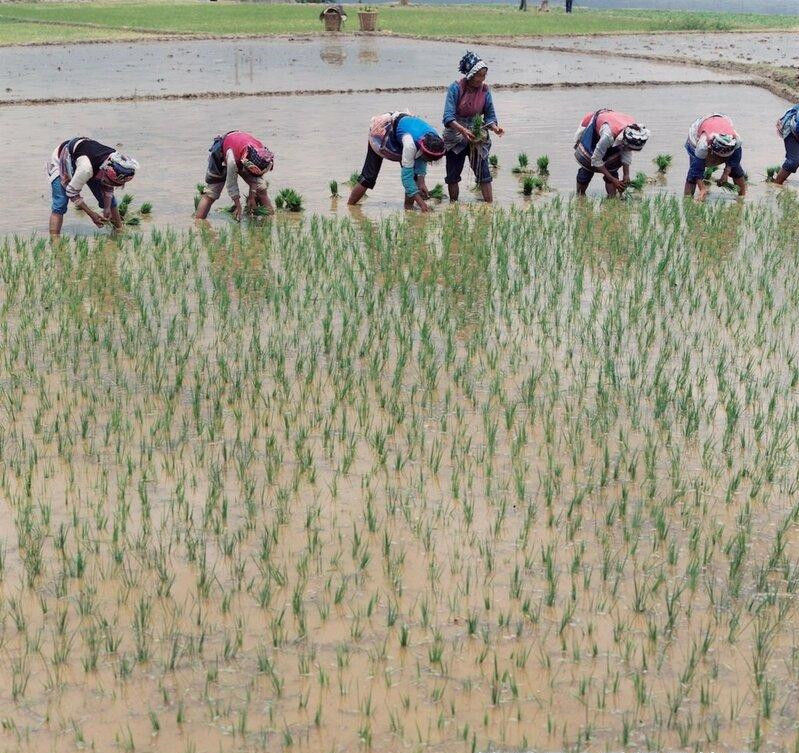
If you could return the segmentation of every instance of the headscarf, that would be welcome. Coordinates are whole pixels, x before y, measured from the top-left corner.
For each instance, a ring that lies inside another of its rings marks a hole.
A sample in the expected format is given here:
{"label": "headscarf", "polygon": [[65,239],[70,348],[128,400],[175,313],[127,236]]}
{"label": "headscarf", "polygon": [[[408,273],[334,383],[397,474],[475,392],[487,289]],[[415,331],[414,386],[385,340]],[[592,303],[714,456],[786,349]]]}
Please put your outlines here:
{"label": "headscarf", "polygon": [[487,69],[487,65],[475,52],[467,51],[465,55],[461,59],[459,65],[459,72],[465,76],[467,80],[472,78],[477,73],[481,70]]}

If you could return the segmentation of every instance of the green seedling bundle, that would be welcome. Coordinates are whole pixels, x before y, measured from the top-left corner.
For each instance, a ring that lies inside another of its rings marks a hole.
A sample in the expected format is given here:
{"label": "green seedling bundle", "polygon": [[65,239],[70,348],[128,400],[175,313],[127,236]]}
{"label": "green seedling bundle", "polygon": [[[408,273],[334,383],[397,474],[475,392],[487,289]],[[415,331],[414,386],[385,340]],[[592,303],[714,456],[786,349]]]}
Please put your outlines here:
{"label": "green seedling bundle", "polygon": [[795,254],[799,207],[789,192],[766,204],[696,204],[661,195],[626,203],[560,199],[507,209],[457,208],[428,217],[394,216],[367,223],[319,217],[182,233],[162,229],[108,238],[0,240],[0,517],[1,733],[8,749],[53,750],[431,750],[672,750],[731,744],[786,751],[795,743],[796,597],[799,587],[796,418],[799,381],[799,265]]}

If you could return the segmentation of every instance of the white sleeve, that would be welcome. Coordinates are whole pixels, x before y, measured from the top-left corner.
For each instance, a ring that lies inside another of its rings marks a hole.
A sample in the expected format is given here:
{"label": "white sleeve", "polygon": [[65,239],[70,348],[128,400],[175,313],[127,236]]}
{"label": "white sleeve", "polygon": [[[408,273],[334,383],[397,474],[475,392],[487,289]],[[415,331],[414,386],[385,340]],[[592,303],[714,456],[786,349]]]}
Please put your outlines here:
{"label": "white sleeve", "polygon": [[593,167],[600,168],[604,165],[606,152],[613,146],[615,140],[609,126],[605,123],[600,130],[600,137],[592,155],[591,163]]}
{"label": "white sleeve", "polygon": [[240,195],[238,181],[238,171],[234,153],[232,149],[228,149],[225,156],[226,166],[226,187],[231,199],[237,199]]}
{"label": "white sleeve", "polygon": [[69,199],[75,202],[79,200],[81,191],[88,181],[92,179],[94,172],[90,160],[87,156],[80,156],[76,161],[72,178],[66,187],[66,193]]}
{"label": "white sleeve", "polygon": [[622,148],[621,153],[621,164],[629,167],[632,163],[632,150],[626,148]]}
{"label": "white sleeve", "polygon": [[416,157],[417,148],[412,136],[409,133],[402,136],[402,146],[401,167],[412,168],[414,165]]}
{"label": "white sleeve", "polygon": [[702,159],[706,159],[708,155],[708,144],[706,135],[702,134],[697,141],[694,151],[697,158]]}
{"label": "white sleeve", "polygon": [[585,131],[585,127],[581,125],[577,130],[574,137],[574,141],[575,147],[578,145]]}

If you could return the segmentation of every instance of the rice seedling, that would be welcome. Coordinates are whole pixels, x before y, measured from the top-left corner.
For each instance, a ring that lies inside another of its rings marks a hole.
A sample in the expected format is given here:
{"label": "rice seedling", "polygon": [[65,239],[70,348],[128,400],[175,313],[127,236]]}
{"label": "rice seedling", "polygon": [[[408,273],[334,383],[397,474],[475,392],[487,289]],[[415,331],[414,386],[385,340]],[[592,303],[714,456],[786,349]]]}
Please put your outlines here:
{"label": "rice seedling", "polygon": [[360,177],[360,170],[352,172],[348,180],[348,184],[351,188],[358,184]]}
{"label": "rice seedling", "polygon": [[291,212],[298,212],[302,211],[303,198],[293,188],[285,188],[280,190],[275,198],[275,205],[277,209],[285,209]]}
{"label": "rice seedling", "polygon": [[671,749],[735,739],[783,750],[794,744],[795,594],[797,590],[795,389],[799,382],[799,268],[795,256],[797,198],[783,191],[772,203],[699,205],[661,194],[627,203],[553,200],[487,213],[463,208],[427,219],[390,216],[368,224],[317,216],[210,233],[161,230],[50,245],[36,238],[0,240],[0,471],[1,685],[0,732],[14,749],[152,749],[180,737],[179,748],[316,751],[408,748],[466,748]]}
{"label": "rice seedling", "polygon": [[766,166],[766,178],[767,182],[773,182],[775,178],[781,169],[781,165]]}
{"label": "rice seedling", "polygon": [[529,197],[534,191],[543,189],[545,183],[541,177],[528,175],[523,178],[522,183],[522,194]]}
{"label": "rice seedling", "polygon": [[499,161],[497,155],[491,154],[489,157],[489,164],[490,168],[495,170],[499,168]]}
{"label": "rice seedling", "polygon": [[529,168],[529,156],[525,153],[520,153],[517,157],[517,164],[512,168],[512,172],[516,174],[522,174],[528,172]]}
{"label": "rice seedling", "polygon": [[338,182],[335,180],[331,180],[329,183],[329,189],[331,198],[339,198],[339,191]]}
{"label": "rice seedling", "polygon": [[672,164],[673,160],[673,156],[669,154],[658,154],[653,160],[653,162],[657,168],[658,175],[665,175]]}
{"label": "rice seedling", "polygon": [[549,174],[549,165],[550,161],[548,155],[543,155],[538,157],[536,164],[537,164],[537,171],[540,176],[546,178]]}
{"label": "rice seedling", "polygon": [[643,172],[637,172],[635,176],[630,180],[629,187],[637,191],[641,191],[646,185],[648,181],[648,176]]}
{"label": "rice seedling", "polygon": [[443,184],[437,183],[433,188],[429,190],[429,197],[438,201],[442,201],[445,197]]}

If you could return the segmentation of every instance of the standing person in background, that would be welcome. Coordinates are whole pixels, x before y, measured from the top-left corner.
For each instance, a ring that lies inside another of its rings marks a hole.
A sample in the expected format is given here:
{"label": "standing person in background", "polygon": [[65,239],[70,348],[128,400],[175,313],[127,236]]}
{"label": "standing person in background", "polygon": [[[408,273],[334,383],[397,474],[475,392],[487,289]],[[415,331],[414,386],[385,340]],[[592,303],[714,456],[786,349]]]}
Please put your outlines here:
{"label": "standing person in background", "polygon": [[369,189],[374,188],[384,159],[401,163],[400,175],[405,194],[404,209],[409,210],[416,204],[422,212],[430,211],[426,201],[429,197],[425,181],[428,162],[437,161],[445,154],[444,142],[433,127],[420,118],[401,111],[374,116],[371,120],[366,158],[358,181],[350,193],[348,205],[356,205]]}
{"label": "standing person in background", "polygon": [[691,125],[686,146],[690,163],[684,190],[684,196],[693,196],[698,186],[699,191],[698,200],[703,201],[709,192],[704,180],[705,168],[724,164],[723,174],[716,182],[720,187],[731,177],[736,186],[741,197],[746,194],[746,174],[741,164],[742,158],[741,140],[728,116],[719,113],[699,118]]}
{"label": "standing person in background", "polygon": [[572,11],[573,4],[573,0],[565,0],[565,7],[566,13],[571,13]]}
{"label": "standing person in background", "polygon": [[[459,62],[459,70],[463,77],[449,86],[445,102],[443,120],[444,125],[443,138],[446,149],[446,180],[450,201],[456,201],[459,196],[459,185],[467,156],[485,202],[493,202],[492,177],[488,160],[491,144],[488,132],[492,132],[501,137],[505,130],[498,124],[491,94],[485,83],[488,67],[474,52],[467,52]],[[482,114],[484,121],[484,139],[477,144],[471,128],[474,117]]]}
{"label": "standing person in background", "polygon": [[222,136],[217,136],[209,150],[210,154],[205,179],[206,185],[195,214],[195,219],[205,219],[213,203],[220,197],[223,187],[226,187],[234,205],[233,210],[234,217],[238,222],[243,214],[238,181],[240,175],[250,188],[247,202],[248,208],[253,209],[260,205],[271,213],[273,209],[267,192],[268,186],[266,175],[274,167],[274,155],[260,141],[250,134],[242,131],[231,131]]}
{"label": "standing person in background", "polygon": [[[647,128],[638,124],[631,115],[608,109],[602,109],[585,115],[575,135],[575,157],[580,167],[577,176],[577,195],[584,195],[595,172],[603,175],[608,196],[613,197],[627,188],[633,151],[640,151],[648,141],[649,133]],[[618,170],[623,168],[623,178],[619,179]]]}
{"label": "standing person in background", "polygon": [[[76,208],[83,210],[98,228],[109,222],[118,230],[124,225],[114,197],[114,188],[123,186],[134,177],[138,164],[135,160],[120,153],[111,147],[85,137],[77,137],[63,142],[54,150],[46,167],[51,186],[52,200],[49,228],[51,237],[58,237],[61,233],[63,218],[71,201]],[[101,213],[94,212],[84,201],[80,191],[87,186],[98,202]]]}
{"label": "standing person in background", "polygon": [[784,142],[785,148],[785,160],[773,182],[782,186],[788,178],[799,169],[799,103],[787,110],[777,122],[777,132]]}

